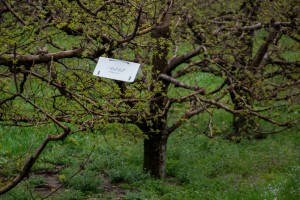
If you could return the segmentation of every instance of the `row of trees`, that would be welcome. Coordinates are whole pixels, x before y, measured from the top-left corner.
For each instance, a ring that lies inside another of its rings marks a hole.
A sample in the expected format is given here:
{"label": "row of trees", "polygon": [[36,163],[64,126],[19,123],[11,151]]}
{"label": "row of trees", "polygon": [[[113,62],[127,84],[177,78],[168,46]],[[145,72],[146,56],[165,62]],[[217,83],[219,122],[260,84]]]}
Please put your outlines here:
{"label": "row of trees", "polygon": [[[47,135],[41,145],[24,161],[24,165],[17,176],[0,190],[0,194],[7,192],[21,181],[50,141],[61,140],[79,131],[95,131],[105,123],[133,124],[144,134],[144,169],[155,177],[161,178],[165,177],[165,168],[167,140],[171,134],[193,116],[205,112],[212,116],[211,109],[218,108],[233,115],[233,131],[228,138],[253,137],[260,137],[259,121],[264,121],[279,126],[290,127],[298,123],[297,118],[286,119],[278,116],[277,109],[285,109],[299,102],[299,56],[295,53],[299,47],[299,6],[296,0],[278,1],[245,0],[235,1],[194,0],[190,1],[164,0],[99,0],[95,1],[79,0],[0,0],[0,7],[0,68],[0,115],[1,125],[22,127],[53,123],[61,129],[61,134]],[[143,75],[131,84],[91,76],[96,63],[100,56],[119,58],[141,63]],[[203,73],[212,75],[220,83],[206,88],[198,83],[190,80]],[[171,123],[168,114],[178,106],[185,108]],[[170,94],[170,90],[179,90],[176,96]]]}

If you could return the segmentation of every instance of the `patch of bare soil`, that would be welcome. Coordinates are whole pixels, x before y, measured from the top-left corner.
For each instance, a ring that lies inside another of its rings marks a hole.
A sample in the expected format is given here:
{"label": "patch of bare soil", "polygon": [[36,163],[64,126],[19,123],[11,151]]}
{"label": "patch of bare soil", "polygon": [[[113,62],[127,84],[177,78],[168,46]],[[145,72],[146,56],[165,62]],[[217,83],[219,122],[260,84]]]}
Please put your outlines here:
{"label": "patch of bare soil", "polygon": [[[58,189],[57,193],[62,192],[63,192],[64,188],[63,188],[61,183],[58,179],[57,175],[63,168],[63,166],[57,166],[52,170],[39,170],[33,173],[34,176],[39,176],[44,177],[45,181],[45,183],[43,184],[37,185],[34,187],[34,191],[40,194],[42,198],[47,197],[53,193],[56,189]],[[101,173],[100,177],[102,181],[102,187],[104,191],[105,194],[114,194],[115,198],[115,200],[121,200],[123,195],[124,195],[130,191],[121,187],[120,188],[120,184],[115,184],[111,183],[107,174],[103,173]]]}
{"label": "patch of bare soil", "polygon": [[103,173],[99,176],[101,176],[102,183],[102,187],[103,187],[105,193],[114,193],[115,197],[115,200],[121,200],[123,195],[124,195],[130,191],[126,189],[120,187],[119,184],[112,184],[109,179],[108,175],[104,173]]}
{"label": "patch of bare soil", "polygon": [[58,172],[60,172],[63,168],[63,166],[58,165],[52,170],[41,170],[34,172],[34,175],[44,177],[46,181],[45,184],[37,185],[34,187],[34,191],[38,193],[43,197],[46,197],[52,193],[56,189],[61,187],[61,184],[57,177]]}

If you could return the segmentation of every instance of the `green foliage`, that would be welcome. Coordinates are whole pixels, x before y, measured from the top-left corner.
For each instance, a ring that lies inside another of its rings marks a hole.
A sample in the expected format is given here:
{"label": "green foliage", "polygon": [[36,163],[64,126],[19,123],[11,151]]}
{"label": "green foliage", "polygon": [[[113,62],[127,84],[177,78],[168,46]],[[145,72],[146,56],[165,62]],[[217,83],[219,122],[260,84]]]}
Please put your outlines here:
{"label": "green foliage", "polygon": [[85,194],[79,190],[69,189],[64,189],[63,192],[60,193],[54,196],[52,196],[49,198],[47,199],[56,200],[81,200],[85,198]]}
{"label": "green foliage", "polygon": [[26,184],[25,182],[20,184],[19,185],[5,194],[0,196],[0,199],[3,200],[17,200],[15,199],[21,200],[36,199],[39,195],[35,193],[34,194],[32,190],[29,186],[27,182]]}
{"label": "green foliage", "polygon": [[277,194],[279,196],[283,199],[288,199],[295,200],[300,198],[300,183],[298,178],[300,175],[300,171],[299,166],[291,169],[292,175],[290,174],[288,175],[288,179],[282,183],[279,183]]}
{"label": "green foliage", "polygon": [[26,183],[30,184],[28,185],[35,185],[33,186],[38,185],[46,184],[46,182],[47,182],[45,178],[41,176],[36,176],[32,177],[30,179],[26,180]]}
{"label": "green foliage", "polygon": [[22,164],[27,157],[32,153],[33,149],[37,147],[42,138],[41,134],[37,133],[37,129],[33,128],[27,128],[19,129],[15,127],[6,127],[0,126],[0,171],[2,175],[6,176],[10,176],[18,172],[22,168]]}
{"label": "green foliage", "polygon": [[[238,144],[224,140],[220,138],[210,139],[194,131],[193,127],[185,126],[180,129],[171,137],[168,145],[167,164],[167,178],[163,180],[156,180],[142,173],[142,142],[141,138],[134,141],[131,137],[115,135],[112,128],[110,133],[103,135],[94,133],[86,134],[82,133],[73,136],[81,145],[71,142],[51,144],[39,162],[47,162],[55,158],[45,159],[52,156],[52,152],[56,152],[59,158],[67,157],[72,159],[64,159],[65,169],[57,175],[58,179],[65,184],[63,189],[49,199],[79,199],[88,198],[115,199],[117,194],[113,192],[107,194],[103,189],[103,176],[114,185],[127,191],[121,198],[126,199],[160,199],[164,200],[171,199],[242,199],[298,199],[300,186],[298,181],[300,160],[298,155],[300,143],[299,129],[295,128],[291,131],[269,137],[264,140],[243,140]],[[44,183],[44,178],[32,177],[28,181],[6,194],[1,196],[0,199],[30,199],[30,192],[33,185]],[[84,167],[85,169],[68,181],[69,177],[76,173],[80,164],[84,162],[86,156],[97,142],[97,144],[92,152],[90,159]]]}
{"label": "green foliage", "polygon": [[[220,140],[209,140],[204,138],[193,139],[193,141],[189,141],[189,144],[186,144],[180,148],[181,144],[179,146],[171,143],[171,147],[169,147],[170,152],[167,173],[172,176],[178,177],[178,180],[185,185],[188,185],[193,188],[193,192],[189,193],[190,198],[187,199],[194,199],[198,190],[199,193],[203,195],[203,198],[211,195],[212,199],[258,199],[263,197],[269,199],[280,198],[283,192],[284,195],[290,194],[285,188],[286,182],[289,182],[298,176],[294,170],[291,169],[296,168],[297,169],[300,161],[298,155],[299,148],[297,146],[299,144],[299,135],[289,135],[289,136],[282,135],[270,138],[260,142],[243,140],[240,144],[237,145]],[[298,194],[295,191],[298,191],[299,185],[297,184],[294,185],[293,196],[294,200]],[[278,191],[283,191],[273,194],[274,191],[270,189],[276,187]],[[292,178],[291,179],[285,175],[290,174]],[[170,148],[175,148],[174,154]],[[194,147],[192,149],[190,145]]]}
{"label": "green foliage", "polygon": [[62,174],[66,177],[64,178],[63,178],[65,185],[69,187],[87,194],[92,193],[97,193],[101,192],[101,178],[97,172],[88,170],[83,170],[71,178],[76,172],[76,170],[72,169],[67,169],[62,171],[61,174]]}

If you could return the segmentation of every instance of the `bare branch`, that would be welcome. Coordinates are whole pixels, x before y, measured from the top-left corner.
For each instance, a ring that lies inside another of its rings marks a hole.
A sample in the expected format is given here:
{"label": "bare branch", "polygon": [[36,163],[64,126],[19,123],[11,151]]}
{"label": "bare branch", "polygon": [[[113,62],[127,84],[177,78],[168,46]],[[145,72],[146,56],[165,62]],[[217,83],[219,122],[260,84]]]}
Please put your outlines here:
{"label": "bare branch", "polygon": [[42,76],[32,71],[26,70],[21,70],[21,73],[24,73],[32,75],[49,84],[59,89],[59,90],[63,90],[66,93],[71,96],[74,96],[78,98],[83,98],[84,100],[85,101],[89,103],[98,108],[100,107],[98,107],[96,102],[89,98],[83,97],[85,96],[80,96],[75,93],[74,93],[61,85],[58,85],[60,84],[53,82],[55,81],[50,81]]}
{"label": "bare branch", "polygon": [[205,94],[205,89],[198,86],[194,86],[188,85],[179,81],[176,79],[165,74],[160,74],[158,78],[160,78],[168,81],[172,83],[177,87],[181,87],[183,88],[192,90],[197,91],[202,91],[199,93],[204,94]]}
{"label": "bare branch", "polygon": [[267,23],[263,23],[259,22],[259,23],[249,26],[244,26],[232,28],[221,28],[221,30],[234,31],[241,31],[239,30],[247,31],[258,30],[258,29],[274,27],[278,28],[281,27],[289,27],[293,25],[293,23],[291,22],[281,22]]}
{"label": "bare branch", "polygon": [[252,63],[252,67],[255,68],[259,66],[263,59],[268,49],[268,47],[274,40],[279,33],[279,30],[275,30],[271,31],[266,39],[265,43],[262,44],[259,49],[255,56],[253,61]]}
{"label": "bare branch", "polygon": [[[76,0],[77,4],[85,11],[91,15],[96,16],[96,13],[95,13],[90,10],[83,4],[81,0]],[[106,6],[106,5],[105,3],[102,7]]]}
{"label": "bare branch", "polygon": [[209,93],[210,94],[214,94],[218,92],[228,84],[228,79],[225,79],[219,87]]}
{"label": "bare branch", "polygon": [[46,112],[40,107],[24,96],[20,94],[19,96],[24,100],[34,107],[40,111],[51,120],[65,131],[69,129],[68,127],[64,125],[52,116]]}
{"label": "bare branch", "polygon": [[168,62],[168,64],[169,64],[167,69],[166,72],[171,72],[173,70],[179,65],[194,57],[198,55],[202,52],[203,48],[203,46],[201,46],[197,48],[190,52],[183,55],[182,55],[175,57]]}
{"label": "bare branch", "polygon": [[7,102],[14,100],[18,95],[19,94],[15,94],[10,97],[1,101],[0,104],[1,105]]}
{"label": "bare branch", "polygon": [[28,174],[33,165],[37,160],[40,155],[44,150],[49,142],[52,141],[64,140],[71,132],[71,130],[67,127],[65,127],[64,132],[59,135],[48,135],[41,144],[32,155],[27,158],[21,170],[17,176],[11,181],[4,186],[5,187],[0,188],[0,195],[1,195],[7,192],[17,185],[18,183],[22,181],[24,177]]}
{"label": "bare branch", "polygon": [[135,26],[133,31],[129,36],[129,37],[125,39],[118,42],[118,43],[122,44],[130,41],[133,39],[134,39],[138,32],[137,33],[139,25],[142,12],[142,8],[140,8],[138,12],[138,16],[137,17]]}
{"label": "bare branch", "polygon": [[277,65],[286,66],[291,66],[295,67],[300,68],[300,61],[293,61],[277,60],[269,60],[268,63]]}
{"label": "bare branch", "polygon": [[196,91],[192,93],[182,97],[178,99],[172,98],[170,98],[170,102],[173,103],[181,103],[186,101],[190,101],[190,99],[195,99],[196,95],[201,93],[202,91],[203,90],[200,90]]}
{"label": "bare branch", "polygon": [[172,126],[167,128],[167,133],[170,134],[182,125],[189,119],[193,116],[202,112],[206,110],[207,108],[206,106],[210,107],[208,106],[210,105],[203,105],[203,106],[193,110],[190,110],[186,112],[185,113],[181,118],[174,123],[173,124]]}
{"label": "bare branch", "polygon": [[6,0],[1,0],[2,2],[6,7],[17,19],[21,24],[25,26],[26,24],[24,20],[13,10],[7,2]]}
{"label": "bare branch", "polygon": [[80,57],[83,55],[83,49],[81,48],[77,49],[71,50],[57,52],[55,53],[42,54],[36,55],[19,55],[9,54],[1,55],[0,58],[0,65],[4,65],[11,66],[14,60],[16,63],[20,65],[25,64],[29,64],[36,63],[34,64],[46,63],[52,60],[54,61],[65,58]]}

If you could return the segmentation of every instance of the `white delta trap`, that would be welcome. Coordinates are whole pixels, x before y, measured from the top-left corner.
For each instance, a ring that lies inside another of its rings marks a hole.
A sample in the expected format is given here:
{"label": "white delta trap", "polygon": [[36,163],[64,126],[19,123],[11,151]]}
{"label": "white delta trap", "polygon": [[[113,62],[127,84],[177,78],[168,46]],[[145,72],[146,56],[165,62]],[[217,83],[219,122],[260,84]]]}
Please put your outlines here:
{"label": "white delta trap", "polygon": [[133,82],[135,79],[139,70],[141,64],[137,63],[130,62],[123,60],[119,60],[110,58],[100,57],[98,61],[95,69],[93,73],[93,75],[106,78],[122,81],[129,82]]}

